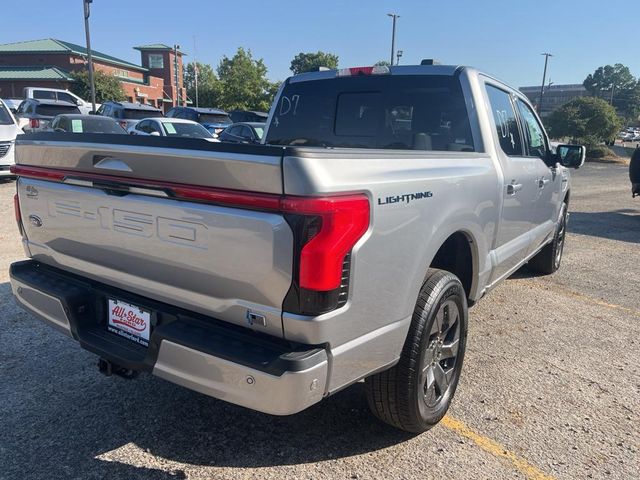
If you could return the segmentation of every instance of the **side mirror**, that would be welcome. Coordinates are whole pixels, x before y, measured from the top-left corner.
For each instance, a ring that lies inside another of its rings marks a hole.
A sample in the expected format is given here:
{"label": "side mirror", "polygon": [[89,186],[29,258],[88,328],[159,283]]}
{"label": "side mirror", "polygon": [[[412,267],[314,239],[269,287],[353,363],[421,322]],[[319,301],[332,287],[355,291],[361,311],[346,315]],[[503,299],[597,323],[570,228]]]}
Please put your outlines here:
{"label": "side mirror", "polygon": [[556,157],[560,164],[565,167],[570,168],[578,169],[584,164],[586,157],[586,147],[581,145],[569,145],[561,144],[556,147]]}
{"label": "side mirror", "polygon": [[77,98],[75,102],[77,106],[81,106],[85,103],[82,100],[78,99]]}
{"label": "side mirror", "polygon": [[151,133],[150,131],[150,136],[160,137],[160,133],[156,131],[152,131]]}

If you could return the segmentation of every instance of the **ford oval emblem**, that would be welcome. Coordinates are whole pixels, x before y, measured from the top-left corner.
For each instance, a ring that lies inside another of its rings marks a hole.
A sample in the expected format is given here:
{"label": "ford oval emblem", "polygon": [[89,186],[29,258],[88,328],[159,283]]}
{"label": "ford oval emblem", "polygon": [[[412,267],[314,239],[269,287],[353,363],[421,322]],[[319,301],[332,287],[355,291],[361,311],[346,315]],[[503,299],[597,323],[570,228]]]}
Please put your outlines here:
{"label": "ford oval emblem", "polygon": [[29,220],[32,226],[33,225],[35,227],[41,227],[43,223],[40,217],[39,217],[35,215],[29,215]]}

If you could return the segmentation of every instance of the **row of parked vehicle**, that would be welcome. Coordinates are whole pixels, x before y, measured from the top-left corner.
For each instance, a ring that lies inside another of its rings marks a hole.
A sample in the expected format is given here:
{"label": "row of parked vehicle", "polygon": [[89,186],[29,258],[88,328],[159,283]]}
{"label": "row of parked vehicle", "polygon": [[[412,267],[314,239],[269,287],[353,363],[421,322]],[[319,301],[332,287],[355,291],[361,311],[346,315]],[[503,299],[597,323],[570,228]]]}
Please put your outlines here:
{"label": "row of parked vehicle", "polygon": [[622,131],[618,133],[618,137],[620,140],[633,142],[640,141],[640,128],[634,127],[629,127]]}
{"label": "row of parked vehicle", "polygon": [[251,143],[261,143],[268,114],[264,112],[235,110],[230,112],[213,108],[184,107],[180,106],[170,109],[165,115],[161,110],[150,105],[137,103],[108,101],[100,105],[95,114],[91,113],[91,105],[71,92],[64,90],[28,87],[24,91],[25,99],[0,100],[0,176],[10,175],[9,168],[14,162],[13,146],[17,135],[22,133],[51,132],[124,134],[147,136],[180,137],[199,138],[212,142]]}

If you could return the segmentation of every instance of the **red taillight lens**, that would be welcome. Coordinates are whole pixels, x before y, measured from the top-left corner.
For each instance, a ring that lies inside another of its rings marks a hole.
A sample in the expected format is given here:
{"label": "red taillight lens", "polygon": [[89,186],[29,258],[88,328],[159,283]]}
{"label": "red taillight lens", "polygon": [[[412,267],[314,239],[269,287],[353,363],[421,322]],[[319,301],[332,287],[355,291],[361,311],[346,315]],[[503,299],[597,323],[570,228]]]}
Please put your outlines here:
{"label": "red taillight lens", "polygon": [[390,74],[390,69],[386,66],[372,66],[368,67],[354,67],[337,70],[336,75],[339,77],[348,77],[366,75],[386,75]]}
{"label": "red taillight lens", "polygon": [[33,118],[31,119],[30,120],[30,128],[38,128],[40,127],[40,123],[39,119]]}
{"label": "red taillight lens", "polygon": [[283,211],[287,213],[299,214],[319,218],[312,227],[313,231],[307,234],[306,243],[302,246],[299,259],[299,287],[306,290],[323,291],[333,290],[340,287],[345,256],[349,253],[358,240],[362,237],[369,227],[369,199],[364,195],[351,195],[349,196],[327,197],[315,199],[305,198],[298,199],[290,197],[283,199]]}

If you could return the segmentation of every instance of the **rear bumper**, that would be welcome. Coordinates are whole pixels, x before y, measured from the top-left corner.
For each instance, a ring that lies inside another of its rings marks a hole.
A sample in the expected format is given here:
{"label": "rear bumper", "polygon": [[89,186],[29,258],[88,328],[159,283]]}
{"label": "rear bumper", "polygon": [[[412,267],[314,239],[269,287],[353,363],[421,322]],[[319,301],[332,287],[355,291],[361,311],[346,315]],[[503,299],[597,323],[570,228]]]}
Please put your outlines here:
{"label": "rear bumper", "polygon": [[[112,362],[132,370],[146,371],[177,384],[219,399],[269,414],[284,415],[296,413],[321,400],[326,390],[328,367],[327,352],[321,347],[298,344],[263,335],[192,312],[139,296],[53,268],[32,260],[13,263],[10,269],[12,291],[19,304],[36,316],[78,341],[82,347]],[[107,298],[117,298],[151,310],[153,327],[148,349],[106,331]]]}

